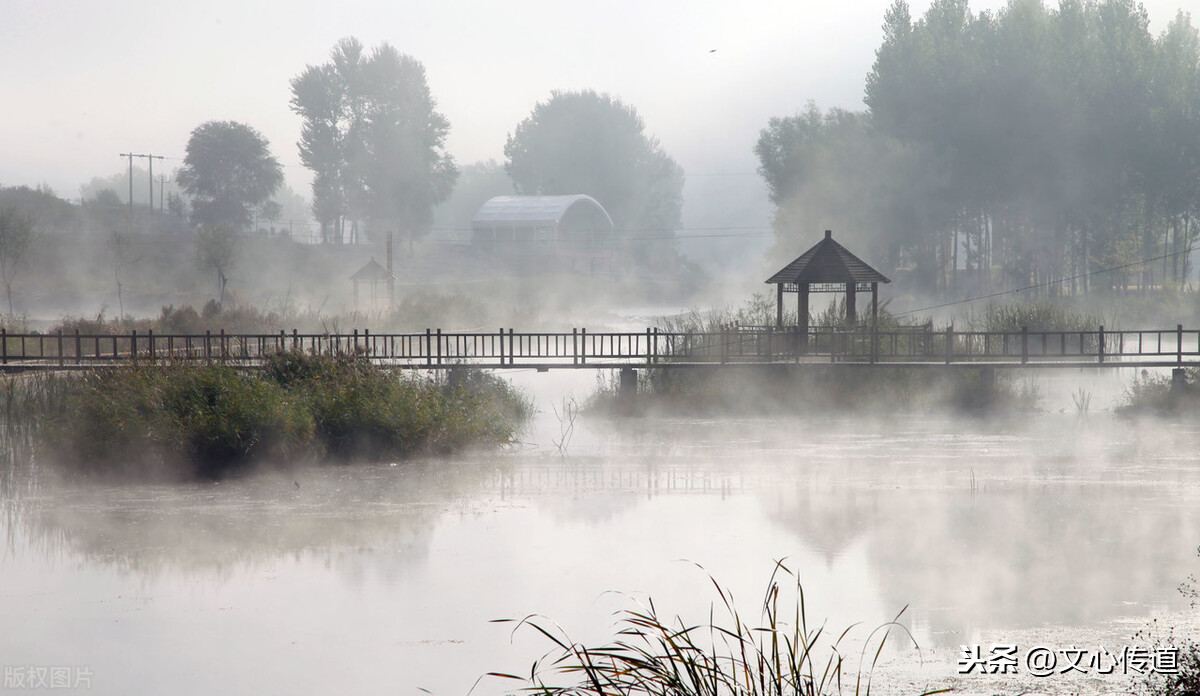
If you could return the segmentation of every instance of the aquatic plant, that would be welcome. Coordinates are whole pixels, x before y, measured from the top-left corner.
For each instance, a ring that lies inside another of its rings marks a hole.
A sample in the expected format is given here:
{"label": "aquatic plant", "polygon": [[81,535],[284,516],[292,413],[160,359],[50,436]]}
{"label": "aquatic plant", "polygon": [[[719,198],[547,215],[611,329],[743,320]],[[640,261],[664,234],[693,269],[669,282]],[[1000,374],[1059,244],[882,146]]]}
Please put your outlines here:
{"label": "aquatic plant", "polygon": [[[534,662],[527,677],[495,671],[488,676],[523,682],[520,692],[554,696],[727,696],[815,696],[834,693],[870,694],[872,673],[890,636],[896,631],[917,647],[909,631],[896,618],[873,629],[857,652],[846,647],[854,625],[836,634],[825,625],[810,625],[806,614],[805,595],[798,575],[781,561],[775,562],[756,622],[743,619],[729,591],[709,575],[719,601],[711,605],[707,620],[691,623],[680,617],[665,618],[651,599],[618,613],[616,639],[605,645],[590,647],[572,641],[561,629],[543,616],[499,620],[515,624],[514,630],[534,630],[552,643],[551,652]],[[718,605],[724,620],[718,620]]]}
{"label": "aquatic plant", "polygon": [[[1174,627],[1168,629],[1166,636],[1156,635],[1159,620],[1155,619],[1147,628],[1138,631],[1134,638],[1145,637],[1153,642],[1155,648],[1173,650],[1178,657],[1174,673],[1149,673],[1141,679],[1140,690],[1152,696],[1200,696],[1200,643],[1195,638],[1178,635]],[[1191,600],[1191,607],[1194,611],[1200,598],[1200,582],[1193,573],[1178,588],[1180,593]],[[1200,547],[1196,554],[1200,557]]]}

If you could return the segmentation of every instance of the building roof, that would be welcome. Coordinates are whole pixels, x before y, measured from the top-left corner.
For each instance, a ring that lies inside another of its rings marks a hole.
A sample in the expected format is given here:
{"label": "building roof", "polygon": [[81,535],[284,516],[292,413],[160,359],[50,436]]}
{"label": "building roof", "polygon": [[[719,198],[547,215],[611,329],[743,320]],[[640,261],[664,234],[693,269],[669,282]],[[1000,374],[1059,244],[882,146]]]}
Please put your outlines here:
{"label": "building roof", "polygon": [[388,280],[392,275],[372,257],[368,263],[351,276],[351,280],[357,282],[379,282]]}
{"label": "building roof", "polygon": [[578,194],[572,195],[537,196],[495,196],[483,204],[472,219],[472,227],[490,227],[494,226],[515,227],[557,226],[569,210],[578,206],[592,208],[601,215],[610,227],[613,225],[611,218],[598,201],[588,195]]}
{"label": "building roof", "polygon": [[832,239],[832,232],[827,230],[826,237],[764,282],[769,284],[792,283],[868,283],[872,282],[891,283],[888,278],[864,262],[838,243]]}

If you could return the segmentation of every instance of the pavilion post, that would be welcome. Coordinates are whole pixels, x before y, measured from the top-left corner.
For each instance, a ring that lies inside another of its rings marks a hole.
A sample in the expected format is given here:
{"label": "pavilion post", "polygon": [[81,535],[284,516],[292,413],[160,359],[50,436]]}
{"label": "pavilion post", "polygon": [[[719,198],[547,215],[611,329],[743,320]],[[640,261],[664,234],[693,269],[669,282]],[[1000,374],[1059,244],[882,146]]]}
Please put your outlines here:
{"label": "pavilion post", "polygon": [[878,282],[871,282],[872,304],[872,324],[877,326],[878,320]]}
{"label": "pavilion post", "polygon": [[783,324],[783,296],[784,292],[782,283],[777,283],[777,319],[776,328],[782,328]]}
{"label": "pavilion post", "polygon": [[853,326],[856,322],[856,283],[852,281],[846,284],[846,318],[847,324]]}
{"label": "pavilion post", "polygon": [[872,331],[871,362],[875,362],[878,358],[878,282],[871,282],[871,307],[872,317],[871,321]]}
{"label": "pavilion post", "polygon": [[807,352],[808,342],[809,318],[809,293],[810,289],[808,283],[803,282],[798,284],[798,329],[799,351],[802,354]]}

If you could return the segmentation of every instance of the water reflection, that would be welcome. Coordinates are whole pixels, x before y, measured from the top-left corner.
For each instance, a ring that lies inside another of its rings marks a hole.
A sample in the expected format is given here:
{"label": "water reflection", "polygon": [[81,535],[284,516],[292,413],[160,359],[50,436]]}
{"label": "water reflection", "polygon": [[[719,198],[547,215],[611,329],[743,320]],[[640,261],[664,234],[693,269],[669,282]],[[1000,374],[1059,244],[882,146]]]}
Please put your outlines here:
{"label": "water reflection", "polygon": [[[243,666],[247,682],[265,691],[338,687],[332,667],[354,663],[357,687],[420,686],[442,693],[463,693],[485,670],[522,668],[546,646],[520,639],[514,644],[487,620],[543,611],[575,627],[579,637],[605,637],[609,604],[596,600],[605,589],[644,590],[663,595],[683,609],[704,611],[710,597],[703,581],[681,591],[679,557],[703,563],[754,603],[772,558],[791,557],[832,625],[885,620],[907,604],[924,641],[953,646],[978,630],[1095,625],[1122,616],[1147,616],[1151,607],[1182,603],[1174,587],[1197,568],[1200,474],[1194,453],[1200,438],[1189,425],[1131,426],[1100,418],[1089,424],[1052,417],[1035,425],[901,418],[873,424],[793,418],[739,420],[591,423],[564,457],[544,448],[405,464],[295,470],[222,483],[173,486],[54,484],[10,477],[1,497],[6,545],[0,568],[9,582],[0,604],[3,619],[58,618],[20,637],[0,638],[0,654],[34,664],[84,662],[109,667],[109,683],[97,675],[99,692],[144,691],[146,682],[111,677],[129,650],[152,653],[169,673],[191,669],[192,660],[157,644],[164,632],[194,630],[217,639],[204,656],[219,661],[255,646],[271,660],[302,661],[282,683]],[[196,692],[219,690],[220,681],[200,678]],[[72,626],[82,615],[94,633],[81,635]],[[154,621],[121,619],[148,610]]]}

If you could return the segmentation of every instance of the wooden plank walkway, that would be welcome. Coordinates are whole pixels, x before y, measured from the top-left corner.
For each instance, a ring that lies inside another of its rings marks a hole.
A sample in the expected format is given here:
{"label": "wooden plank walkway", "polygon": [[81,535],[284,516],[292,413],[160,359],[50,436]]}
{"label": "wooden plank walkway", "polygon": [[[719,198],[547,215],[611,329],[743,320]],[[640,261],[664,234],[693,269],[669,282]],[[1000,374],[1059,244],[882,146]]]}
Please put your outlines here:
{"label": "wooden plank walkway", "polygon": [[494,369],[519,369],[688,367],[722,365],[819,364],[907,367],[1139,367],[1200,366],[1200,329],[1185,329],[1179,324],[1175,329],[1068,331],[967,332],[912,329],[893,331],[813,329],[805,337],[796,331],[769,327],[736,327],[714,332],[668,332],[650,328],[640,332],[590,332],[585,328],[565,332],[518,332],[511,328],[490,332],[444,332],[439,329],[417,333],[381,334],[358,330],[347,334],[302,334],[296,331],[267,334],[237,334],[218,333],[157,335],[152,332],[115,335],[10,333],[0,329],[0,371],[89,369],[126,364],[232,363],[252,368],[279,351],[296,350],[321,353],[360,353],[380,365],[413,369],[444,369],[465,365]]}

